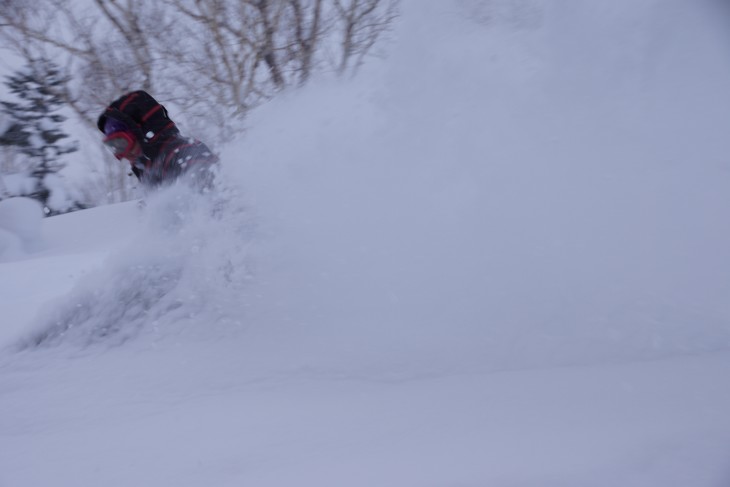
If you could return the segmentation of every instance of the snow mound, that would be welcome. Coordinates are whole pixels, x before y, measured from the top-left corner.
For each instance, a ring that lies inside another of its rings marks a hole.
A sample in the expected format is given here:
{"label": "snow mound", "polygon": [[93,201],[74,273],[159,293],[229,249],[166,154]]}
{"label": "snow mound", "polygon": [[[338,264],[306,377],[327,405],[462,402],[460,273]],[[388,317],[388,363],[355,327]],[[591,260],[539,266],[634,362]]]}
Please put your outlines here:
{"label": "snow mound", "polygon": [[82,279],[70,295],[47,307],[35,327],[35,332],[21,344],[21,348],[54,345],[65,343],[78,347],[99,343],[115,346],[143,334],[160,337],[169,333],[178,334],[196,324],[213,325],[236,322],[239,312],[232,312],[238,294],[249,276],[246,248],[250,226],[243,208],[235,209],[235,195],[229,192],[217,197],[192,194],[186,185],[178,185],[164,190],[150,198],[142,212],[144,223],[130,245],[111,257],[104,267]]}
{"label": "snow mound", "polygon": [[44,216],[42,206],[35,200],[23,197],[15,197],[0,201],[0,260],[6,260],[20,257],[25,253],[39,250],[43,244],[41,228],[41,223]]}
{"label": "snow mound", "polygon": [[22,242],[19,237],[15,234],[1,228],[0,229],[0,261],[16,259],[24,255],[22,248]]}

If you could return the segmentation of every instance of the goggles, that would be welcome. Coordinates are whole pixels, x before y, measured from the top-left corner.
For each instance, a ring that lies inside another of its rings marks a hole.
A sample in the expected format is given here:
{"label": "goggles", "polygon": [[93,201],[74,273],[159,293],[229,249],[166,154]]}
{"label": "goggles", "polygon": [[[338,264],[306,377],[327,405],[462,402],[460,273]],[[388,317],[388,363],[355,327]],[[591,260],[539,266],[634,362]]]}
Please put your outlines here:
{"label": "goggles", "polygon": [[121,121],[117,120],[113,118],[107,118],[106,122],[104,126],[104,134],[108,136],[116,132],[125,131],[129,131],[129,126],[125,123]]}
{"label": "goggles", "polygon": [[131,161],[139,156],[139,145],[133,136],[129,132],[123,131],[119,131],[113,133],[105,138],[103,142],[111,151],[118,160],[126,159]]}

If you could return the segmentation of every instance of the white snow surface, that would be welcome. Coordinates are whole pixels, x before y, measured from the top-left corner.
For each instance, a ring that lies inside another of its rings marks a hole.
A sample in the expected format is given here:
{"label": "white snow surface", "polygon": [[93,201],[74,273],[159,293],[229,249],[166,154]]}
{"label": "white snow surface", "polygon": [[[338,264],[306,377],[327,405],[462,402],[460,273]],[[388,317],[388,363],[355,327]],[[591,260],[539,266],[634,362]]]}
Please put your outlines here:
{"label": "white snow surface", "polygon": [[730,138],[726,137],[730,107],[730,14],[721,2],[672,0],[561,1],[406,0],[385,59],[369,62],[354,80],[321,79],[305,89],[284,94],[252,114],[247,134],[223,150],[220,188],[214,194],[196,195],[178,185],[146,199],[43,219],[38,248],[5,254],[0,266],[0,485],[149,486],[299,486],[720,487],[730,485],[730,241]]}

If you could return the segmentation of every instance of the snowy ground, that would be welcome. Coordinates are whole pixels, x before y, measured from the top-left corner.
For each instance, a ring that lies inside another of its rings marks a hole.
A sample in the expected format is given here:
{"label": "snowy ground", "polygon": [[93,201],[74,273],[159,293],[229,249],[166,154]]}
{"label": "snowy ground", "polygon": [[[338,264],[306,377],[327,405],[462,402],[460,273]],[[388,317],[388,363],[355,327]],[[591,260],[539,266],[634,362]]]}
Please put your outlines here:
{"label": "snowy ground", "polygon": [[542,1],[407,1],[387,59],[367,65],[361,77],[345,82],[327,80],[279,98],[255,113],[247,136],[223,150],[224,190],[210,197],[195,197],[178,187],[149,198],[144,209],[132,202],[37,221],[31,208],[0,211],[0,486],[51,485],[307,486],[720,487],[730,485],[730,272],[730,142],[726,133],[730,110],[727,15],[714,0],[613,1],[609,3]]}

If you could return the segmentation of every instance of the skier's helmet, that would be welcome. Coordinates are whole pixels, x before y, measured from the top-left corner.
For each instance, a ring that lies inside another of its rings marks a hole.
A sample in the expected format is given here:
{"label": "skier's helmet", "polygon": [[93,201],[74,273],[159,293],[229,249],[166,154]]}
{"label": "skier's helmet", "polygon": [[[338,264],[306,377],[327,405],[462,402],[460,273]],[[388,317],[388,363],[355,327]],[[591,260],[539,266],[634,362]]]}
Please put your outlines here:
{"label": "skier's helmet", "polygon": [[151,159],[155,157],[159,150],[160,141],[169,135],[179,134],[174,122],[170,119],[164,106],[160,104],[148,93],[140,90],[128,93],[111,103],[100,116],[97,123],[98,128],[108,136],[107,123],[112,120],[126,124],[128,131],[140,144],[144,155]]}

